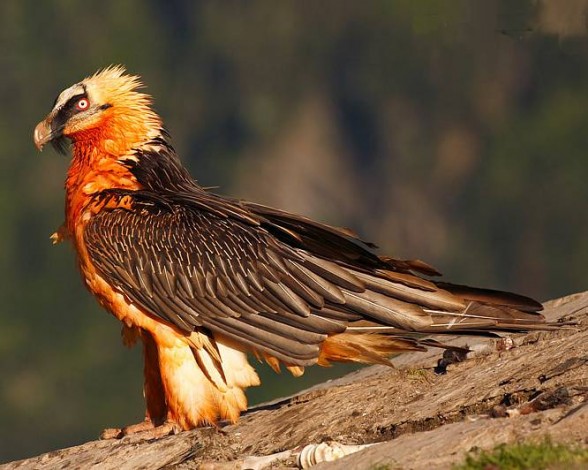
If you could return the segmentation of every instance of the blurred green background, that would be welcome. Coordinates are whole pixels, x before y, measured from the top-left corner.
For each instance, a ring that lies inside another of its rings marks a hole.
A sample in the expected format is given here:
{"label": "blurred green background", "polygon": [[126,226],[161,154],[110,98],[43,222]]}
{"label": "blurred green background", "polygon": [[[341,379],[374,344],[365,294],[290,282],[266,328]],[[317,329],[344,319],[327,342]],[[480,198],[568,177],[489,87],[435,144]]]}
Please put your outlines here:
{"label": "blurred green background", "polygon": [[[585,289],[588,260],[588,42],[586,34],[587,0],[491,1],[384,0],[380,1],[272,1],[4,0],[0,6],[0,462],[94,439],[102,428],[140,421],[143,415],[140,349],[128,351],[121,345],[119,322],[102,311],[81,284],[69,245],[50,246],[49,236],[63,220],[63,182],[68,160],[49,149],[38,155],[30,138],[35,124],[48,112],[57,93],[103,66],[119,62],[143,77],[186,165],[204,186],[220,186],[223,193],[281,207],[353,229],[397,257],[421,257],[458,282],[520,291],[543,300]],[[312,368],[302,379],[273,375],[260,365],[265,385],[250,392],[252,403],[283,395],[344,370]]]}

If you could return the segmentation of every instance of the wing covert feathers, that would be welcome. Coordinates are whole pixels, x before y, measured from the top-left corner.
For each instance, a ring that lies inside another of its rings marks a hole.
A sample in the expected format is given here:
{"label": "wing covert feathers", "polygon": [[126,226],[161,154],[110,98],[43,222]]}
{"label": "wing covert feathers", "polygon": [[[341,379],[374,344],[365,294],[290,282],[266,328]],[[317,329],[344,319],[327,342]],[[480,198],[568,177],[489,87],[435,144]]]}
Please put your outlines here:
{"label": "wing covert feathers", "polygon": [[[260,206],[224,200],[217,208],[218,196],[191,195],[166,198],[161,195],[121,191],[108,195],[125,201],[125,208],[112,203],[92,217],[85,226],[84,239],[91,261],[101,275],[107,279],[135,305],[186,333],[202,328],[294,367],[329,361],[327,351],[352,350],[349,338],[344,342],[332,339],[347,331],[347,337],[374,345],[382,336],[369,336],[369,341],[357,336],[366,331],[355,327],[356,322],[367,321],[374,327],[388,327],[387,334],[394,334],[395,347],[415,347],[397,338],[410,332],[431,333],[526,329],[541,323],[540,304],[518,295],[435,282],[420,277],[411,270],[434,272],[433,268],[419,261],[398,261],[376,255],[371,244],[360,241],[347,231],[321,225],[304,218]],[[365,344],[356,348],[357,357],[375,359]]]}

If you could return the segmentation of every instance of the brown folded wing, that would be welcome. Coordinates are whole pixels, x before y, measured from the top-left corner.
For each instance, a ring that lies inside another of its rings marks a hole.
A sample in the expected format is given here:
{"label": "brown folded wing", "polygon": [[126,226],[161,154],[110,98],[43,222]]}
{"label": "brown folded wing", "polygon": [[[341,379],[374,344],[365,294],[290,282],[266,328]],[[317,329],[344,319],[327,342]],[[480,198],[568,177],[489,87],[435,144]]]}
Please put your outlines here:
{"label": "brown folded wing", "polygon": [[542,322],[542,317],[535,313],[541,305],[520,296],[510,297],[448,285],[444,290],[432,282],[414,275],[411,271],[435,273],[427,264],[416,261],[402,261],[378,257],[373,247],[344,230],[319,224],[298,216],[256,205],[247,205],[202,192],[165,200],[148,194],[124,193],[134,200],[124,208],[104,209],[91,218],[85,227],[84,238],[91,261],[103,277],[141,309],[188,332],[200,327],[222,334],[258,351],[264,352],[290,364],[307,365],[317,362],[321,345],[328,336],[344,332],[362,332],[365,327],[386,327],[388,333],[464,331],[491,329],[520,329]]}

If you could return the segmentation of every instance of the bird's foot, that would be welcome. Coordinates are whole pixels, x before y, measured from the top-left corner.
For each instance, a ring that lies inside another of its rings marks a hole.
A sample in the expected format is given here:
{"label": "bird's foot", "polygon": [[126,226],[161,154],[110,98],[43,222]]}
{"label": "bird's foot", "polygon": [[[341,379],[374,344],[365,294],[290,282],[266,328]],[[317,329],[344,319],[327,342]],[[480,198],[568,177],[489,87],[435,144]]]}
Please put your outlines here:
{"label": "bird's foot", "polygon": [[70,238],[69,235],[67,227],[64,222],[50,237],[50,240],[51,238],[53,244],[57,244],[62,242]]}
{"label": "bird's foot", "polygon": [[126,436],[135,435],[145,440],[158,439],[173,434],[178,434],[181,430],[180,426],[176,423],[171,421],[166,421],[162,424],[157,426],[149,419],[145,419],[144,421],[139,423],[120,428],[106,428],[101,434],[100,439],[104,440],[113,439],[120,439]]}

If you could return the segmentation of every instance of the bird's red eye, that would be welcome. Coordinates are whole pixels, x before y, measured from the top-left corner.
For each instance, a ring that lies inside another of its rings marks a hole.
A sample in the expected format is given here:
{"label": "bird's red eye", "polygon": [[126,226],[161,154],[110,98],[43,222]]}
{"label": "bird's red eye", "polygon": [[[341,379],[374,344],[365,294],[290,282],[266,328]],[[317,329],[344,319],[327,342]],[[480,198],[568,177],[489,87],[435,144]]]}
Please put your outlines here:
{"label": "bird's red eye", "polygon": [[86,98],[82,98],[77,102],[76,107],[79,110],[84,110],[88,108],[89,106],[89,102]]}

